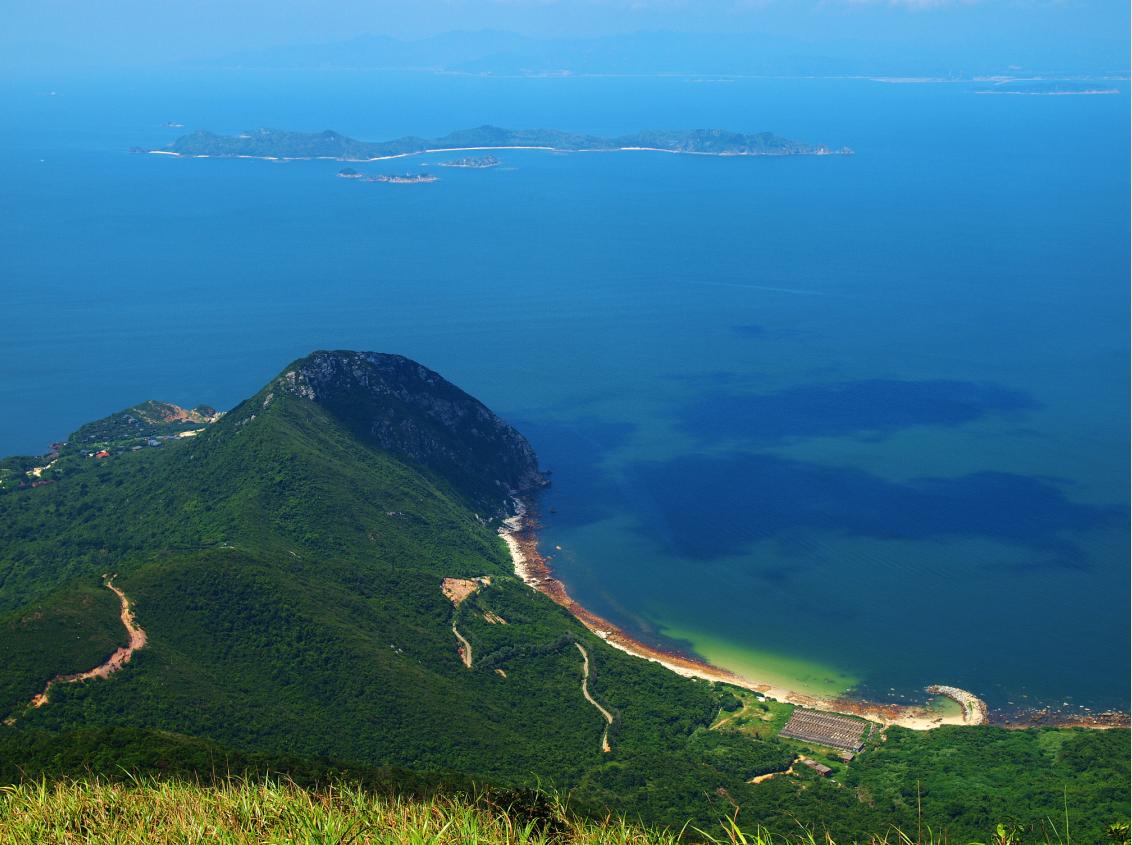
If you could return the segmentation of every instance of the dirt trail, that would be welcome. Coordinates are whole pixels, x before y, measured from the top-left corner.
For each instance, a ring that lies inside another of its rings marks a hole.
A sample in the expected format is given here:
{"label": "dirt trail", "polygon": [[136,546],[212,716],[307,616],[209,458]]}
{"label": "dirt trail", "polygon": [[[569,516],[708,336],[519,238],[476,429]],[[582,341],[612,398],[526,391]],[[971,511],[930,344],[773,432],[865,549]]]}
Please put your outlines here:
{"label": "dirt trail", "polygon": [[105,678],[120,669],[131,660],[134,652],[144,647],[147,642],[146,632],[135,624],[134,616],[127,596],[113,584],[113,576],[105,576],[104,585],[118,596],[121,604],[120,618],[129,636],[128,646],[119,647],[105,662],[94,668],[80,673],[57,676],[48,682],[42,693],[35,696],[31,701],[31,707],[38,708],[48,703],[48,694],[52,686],[58,683],[69,683],[80,682],[95,678]]}
{"label": "dirt trail", "polygon": [[718,722],[711,726],[712,731],[721,729],[730,722],[742,715],[747,715],[747,707],[745,704],[743,707],[727,716]]}
{"label": "dirt trail", "polygon": [[772,772],[756,776],[747,782],[751,784],[758,784],[769,780],[780,775],[794,775],[794,767],[792,762],[789,768],[782,771]]}
{"label": "dirt trail", "polygon": [[472,648],[469,641],[459,632],[454,621],[452,622],[452,631],[461,644],[458,648],[460,657],[465,667],[469,669],[472,667]]}
{"label": "dirt trail", "polygon": [[[480,576],[472,579],[456,578],[446,578],[442,580],[441,589],[444,595],[451,601],[454,608],[458,608],[463,601],[483,587],[491,586],[491,576]],[[452,622],[452,631],[459,642],[458,652],[465,668],[472,669],[472,648],[470,642],[457,630],[454,611]]]}
{"label": "dirt trail", "polygon": [[608,753],[612,750],[608,740],[609,726],[613,724],[613,716],[592,697],[588,689],[588,683],[590,671],[588,653],[580,643],[574,642],[583,657],[583,667],[582,690],[585,699],[599,711],[607,723],[601,739],[601,748],[603,752]]}

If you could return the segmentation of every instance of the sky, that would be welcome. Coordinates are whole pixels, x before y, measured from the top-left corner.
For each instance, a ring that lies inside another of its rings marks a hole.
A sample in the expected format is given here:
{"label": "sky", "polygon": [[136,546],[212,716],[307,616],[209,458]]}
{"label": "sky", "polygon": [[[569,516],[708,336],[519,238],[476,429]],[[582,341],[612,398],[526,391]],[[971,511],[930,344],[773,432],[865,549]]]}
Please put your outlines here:
{"label": "sky", "polygon": [[989,55],[1054,56],[1092,71],[1100,62],[1127,71],[1129,12],[1128,0],[404,0],[98,0],[0,0],[0,66],[10,68],[155,66],[207,60],[275,46],[338,41],[369,33],[413,40],[455,30],[503,30],[541,38],[587,37],[660,30],[687,33],[747,33],[766,39],[789,39],[819,51],[914,49],[918,43],[963,54],[983,51]]}

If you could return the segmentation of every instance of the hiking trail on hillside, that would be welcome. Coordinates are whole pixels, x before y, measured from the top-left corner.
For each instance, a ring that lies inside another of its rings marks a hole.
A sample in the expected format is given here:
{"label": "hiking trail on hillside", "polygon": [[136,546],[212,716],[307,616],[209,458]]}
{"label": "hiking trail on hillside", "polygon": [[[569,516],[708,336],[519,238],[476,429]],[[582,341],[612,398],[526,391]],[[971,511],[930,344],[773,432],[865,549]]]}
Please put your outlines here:
{"label": "hiking trail on hillside", "polygon": [[468,669],[472,669],[472,648],[470,643],[460,632],[456,626],[455,612],[463,601],[483,587],[490,586],[491,582],[491,576],[480,576],[472,579],[456,578],[444,578],[441,583],[441,589],[444,595],[452,602],[454,610],[451,628],[459,643],[457,650],[463,665]]}
{"label": "hiking trail on hillside", "polygon": [[105,662],[87,671],[72,674],[58,675],[47,683],[43,691],[35,696],[30,703],[33,708],[39,708],[48,703],[48,693],[55,684],[80,682],[95,678],[105,678],[120,669],[131,660],[134,652],[144,647],[147,642],[146,632],[136,624],[129,600],[122,590],[113,584],[114,576],[104,576],[104,585],[118,596],[121,604],[120,618],[129,636],[128,644],[115,650]]}
{"label": "hiking trail on hillside", "polygon": [[590,670],[589,657],[585,648],[580,643],[574,642],[583,658],[582,692],[586,700],[598,710],[606,722],[606,726],[601,737],[601,749],[604,753],[608,753],[612,750],[608,740],[609,727],[613,724],[613,715],[596,701],[589,692],[588,685]]}

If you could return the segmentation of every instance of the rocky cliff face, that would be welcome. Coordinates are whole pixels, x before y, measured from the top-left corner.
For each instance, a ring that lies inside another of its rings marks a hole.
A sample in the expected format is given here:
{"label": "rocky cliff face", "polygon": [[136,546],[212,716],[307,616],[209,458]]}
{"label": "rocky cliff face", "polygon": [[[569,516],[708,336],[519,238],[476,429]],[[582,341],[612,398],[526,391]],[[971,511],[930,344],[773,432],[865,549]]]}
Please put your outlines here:
{"label": "rocky cliff face", "polygon": [[446,481],[483,514],[500,515],[509,508],[511,494],[524,494],[547,484],[532,447],[521,434],[478,401],[435,372],[403,356],[371,352],[319,351],[294,363],[277,380],[272,390],[317,402],[352,429],[359,437],[387,452],[411,462]]}

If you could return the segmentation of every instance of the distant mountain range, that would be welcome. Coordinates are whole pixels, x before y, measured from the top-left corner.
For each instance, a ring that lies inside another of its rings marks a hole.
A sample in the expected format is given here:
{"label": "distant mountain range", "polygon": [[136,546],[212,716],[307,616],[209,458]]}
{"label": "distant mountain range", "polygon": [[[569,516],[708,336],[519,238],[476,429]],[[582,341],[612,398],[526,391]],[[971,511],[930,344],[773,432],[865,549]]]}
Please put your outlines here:
{"label": "distant mountain range", "polygon": [[671,33],[630,34],[592,38],[534,38],[509,32],[485,31],[445,33],[418,40],[404,40],[382,35],[361,35],[349,40],[319,44],[299,44],[252,51],[231,56],[218,63],[249,67],[331,67],[436,70],[477,74],[532,75],[563,73],[768,73],[814,69],[832,72],[842,63],[818,56],[798,54],[782,43],[755,46],[751,37],[711,37]]}
{"label": "distant mountain range", "polygon": [[853,39],[840,42],[819,42],[753,33],[698,33],[658,31],[591,37],[538,38],[503,31],[447,32],[416,40],[404,40],[384,35],[364,34],[342,41],[294,44],[239,52],[205,63],[211,66],[262,68],[356,68],[422,70],[495,75],[606,74],[648,74],[808,76],[881,75],[967,77],[992,74],[1026,75],[1047,74],[1126,73],[1126,68],[1105,58],[1104,52],[1084,56],[1067,44],[1065,56],[1047,48],[1003,47],[1001,54],[985,49],[968,52],[954,45],[886,41],[872,44]]}
{"label": "distant mountain range", "polygon": [[530,148],[566,151],[654,150],[667,152],[724,156],[763,156],[851,154],[851,150],[796,142],[768,132],[746,134],[717,129],[682,131],[652,130],[611,138],[547,129],[515,130],[486,125],[457,131],[436,139],[408,136],[381,142],[360,141],[330,130],[319,133],[300,133],[271,129],[261,129],[230,136],[198,131],[180,137],[169,146],[154,151],[136,147],[135,152],[156,152],[185,156],[240,157],[284,159],[324,158],[347,161],[363,161],[437,151],[513,148]]}

